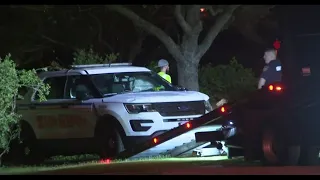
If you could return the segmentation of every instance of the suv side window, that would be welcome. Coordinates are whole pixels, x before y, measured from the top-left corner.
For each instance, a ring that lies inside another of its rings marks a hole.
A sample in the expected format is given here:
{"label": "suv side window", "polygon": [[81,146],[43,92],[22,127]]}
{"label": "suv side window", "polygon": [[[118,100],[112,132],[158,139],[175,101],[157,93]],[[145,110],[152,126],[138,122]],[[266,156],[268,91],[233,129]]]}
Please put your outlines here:
{"label": "suv side window", "polygon": [[[64,76],[61,76],[57,77],[50,77],[45,79],[44,82],[44,83],[49,84],[50,88],[49,90],[49,94],[46,96],[47,100],[54,99],[63,99],[64,97],[64,89],[66,81],[66,77]],[[35,100],[37,100],[39,99],[38,94],[38,92],[37,92],[34,97]]]}
{"label": "suv side window", "polygon": [[87,81],[83,75],[70,75],[72,76],[68,76],[67,84],[65,94],[65,99],[75,99],[76,97],[76,91],[77,89],[85,92],[88,96],[93,98],[94,97],[94,93],[93,93],[92,89]]}

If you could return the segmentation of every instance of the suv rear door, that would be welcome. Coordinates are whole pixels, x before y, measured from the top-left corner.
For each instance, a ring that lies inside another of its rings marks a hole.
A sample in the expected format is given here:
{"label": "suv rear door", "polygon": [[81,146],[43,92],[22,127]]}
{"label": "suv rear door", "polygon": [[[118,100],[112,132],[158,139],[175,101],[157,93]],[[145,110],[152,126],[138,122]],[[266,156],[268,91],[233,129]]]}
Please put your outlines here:
{"label": "suv rear door", "polygon": [[47,97],[47,101],[40,102],[38,98],[38,91],[33,95],[30,108],[30,114],[36,118],[32,118],[34,122],[30,122],[33,124],[35,133],[36,133],[38,139],[57,139],[64,138],[64,134],[61,132],[61,128],[59,126],[59,115],[63,115],[63,111],[61,103],[65,101],[64,96],[64,92],[66,81],[66,76],[55,76],[51,77],[45,78],[44,83],[50,84],[50,91]]}

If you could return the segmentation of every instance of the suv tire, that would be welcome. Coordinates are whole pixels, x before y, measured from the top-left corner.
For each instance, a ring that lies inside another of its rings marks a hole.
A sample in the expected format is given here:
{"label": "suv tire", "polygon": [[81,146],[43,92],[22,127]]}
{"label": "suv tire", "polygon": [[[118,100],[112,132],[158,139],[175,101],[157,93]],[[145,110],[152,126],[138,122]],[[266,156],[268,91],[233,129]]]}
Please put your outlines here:
{"label": "suv tire", "polygon": [[15,140],[12,145],[12,152],[14,155],[14,161],[15,163],[33,165],[42,163],[45,159],[44,155],[43,154],[38,147],[37,140],[33,131],[27,126],[22,126],[20,134],[20,140]]}
{"label": "suv tire", "polygon": [[125,149],[124,146],[123,141],[118,130],[109,126],[111,128],[101,128],[97,138],[98,138],[99,147],[100,153],[99,151],[100,158],[104,159],[109,158],[114,158],[121,152]]}

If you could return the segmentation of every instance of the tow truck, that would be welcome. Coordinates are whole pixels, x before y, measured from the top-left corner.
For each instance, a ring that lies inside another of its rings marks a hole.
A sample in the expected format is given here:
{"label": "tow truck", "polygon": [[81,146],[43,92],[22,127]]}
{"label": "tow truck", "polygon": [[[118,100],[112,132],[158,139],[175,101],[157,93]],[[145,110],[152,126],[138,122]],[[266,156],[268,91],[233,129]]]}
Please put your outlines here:
{"label": "tow truck", "polygon": [[[278,13],[282,18],[280,22],[283,32],[283,45],[282,49],[279,53],[283,66],[283,77],[281,82],[270,84],[232,105],[229,114],[223,117],[223,127],[217,131],[196,133],[196,142],[202,142],[209,141],[214,142],[225,141],[225,145],[228,149],[228,157],[244,156],[246,160],[259,160],[268,165],[315,165],[319,164],[319,159],[320,141],[318,128],[320,124],[319,117],[320,101],[318,93],[319,87],[319,64],[320,50],[318,45],[320,41],[320,28],[313,22],[307,20],[315,16],[320,9],[320,6],[309,6],[284,6]],[[296,21],[301,18],[306,20],[297,25]]]}

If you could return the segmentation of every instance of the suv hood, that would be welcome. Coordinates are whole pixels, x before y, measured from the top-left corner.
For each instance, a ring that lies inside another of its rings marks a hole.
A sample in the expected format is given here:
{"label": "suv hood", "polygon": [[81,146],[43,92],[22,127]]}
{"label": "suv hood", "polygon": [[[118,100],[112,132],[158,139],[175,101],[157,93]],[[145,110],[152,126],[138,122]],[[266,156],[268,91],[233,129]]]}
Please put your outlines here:
{"label": "suv hood", "polygon": [[194,91],[157,91],[155,92],[146,92],[130,93],[120,94],[109,97],[103,98],[103,102],[109,102],[130,103],[146,103],[165,102],[171,102],[192,101],[199,101],[208,100],[209,98],[208,96],[202,93]]}

